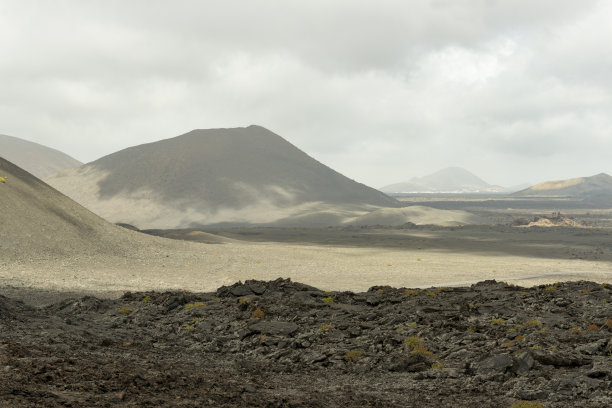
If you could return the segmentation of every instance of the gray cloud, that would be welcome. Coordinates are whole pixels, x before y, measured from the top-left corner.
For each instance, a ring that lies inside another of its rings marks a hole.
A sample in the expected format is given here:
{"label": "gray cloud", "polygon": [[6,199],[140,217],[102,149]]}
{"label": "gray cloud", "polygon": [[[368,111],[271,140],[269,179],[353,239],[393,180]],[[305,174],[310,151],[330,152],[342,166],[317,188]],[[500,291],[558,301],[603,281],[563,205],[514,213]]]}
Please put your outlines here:
{"label": "gray cloud", "polygon": [[40,142],[87,161],[128,146],[174,136],[196,128],[245,126],[254,123],[270,128],[315,157],[352,178],[378,187],[453,165],[465,166],[490,182],[507,185],[612,171],[606,152],[612,151],[612,43],[612,5],[603,1],[568,1],[486,0],[376,1],[182,1],[19,1],[3,0],[0,4],[0,132]]}

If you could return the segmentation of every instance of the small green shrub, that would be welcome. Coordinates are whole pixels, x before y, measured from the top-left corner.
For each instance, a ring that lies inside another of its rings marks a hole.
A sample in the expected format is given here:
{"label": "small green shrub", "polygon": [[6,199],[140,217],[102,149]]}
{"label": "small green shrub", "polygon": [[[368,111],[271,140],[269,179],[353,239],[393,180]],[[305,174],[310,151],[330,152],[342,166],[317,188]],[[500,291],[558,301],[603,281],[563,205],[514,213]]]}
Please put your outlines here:
{"label": "small green shrub", "polygon": [[425,295],[433,297],[437,296],[437,293],[431,290],[429,290],[425,292]]}
{"label": "small green shrub", "polygon": [[249,302],[249,298],[248,297],[244,297],[240,299],[239,299],[238,303],[241,304],[241,305],[246,303]]}
{"label": "small green shrub", "polygon": [[420,293],[420,290],[416,289],[405,289],[403,293],[406,295],[416,296],[417,295]]}
{"label": "small green shrub", "polygon": [[416,328],[418,326],[417,322],[413,322],[409,324],[408,327],[409,328]]}
{"label": "small green shrub", "polygon": [[383,289],[379,289],[375,292],[378,294],[382,295],[384,292],[384,290]]}
{"label": "small green shrub", "polygon": [[444,364],[438,361],[435,361],[431,366],[432,369],[438,370],[442,370],[444,368]]}
{"label": "small green shrub", "polygon": [[120,307],[120,313],[124,315],[130,314],[133,310],[130,308],[126,307],[122,307],[121,309]]}
{"label": "small green shrub", "polygon": [[185,324],[184,327],[185,330],[189,332],[195,330],[195,327],[191,325],[187,324]]}
{"label": "small green shrub", "polygon": [[363,356],[363,351],[358,349],[354,349],[354,350],[347,351],[344,358],[347,362],[355,362],[362,358]]}
{"label": "small green shrub", "polygon": [[322,299],[323,303],[328,304],[326,305],[330,305],[334,303],[334,301],[333,297],[329,296],[330,297],[326,297]]}
{"label": "small green shrub", "polygon": [[494,325],[503,325],[505,324],[505,320],[502,318],[499,318],[492,320],[491,324]]}
{"label": "small green shrub", "polygon": [[540,320],[536,319],[531,319],[526,322],[525,325],[529,327],[538,327],[542,326],[542,322]]}
{"label": "small green shrub", "polygon": [[416,336],[411,336],[404,339],[404,344],[409,347],[414,348],[417,346],[422,346],[424,343],[424,339],[421,338]]}
{"label": "small green shrub", "polygon": [[194,303],[189,303],[185,305],[185,310],[190,310],[201,307],[205,307],[205,303],[201,302],[196,302]]}
{"label": "small green shrub", "polygon": [[152,301],[150,300],[152,300],[150,296],[146,295],[148,296],[145,296],[142,300],[143,303],[147,303]]}
{"label": "small green shrub", "polygon": [[326,331],[334,327],[332,326],[334,325],[329,324],[325,324],[321,326],[320,326],[319,330],[322,331]]}
{"label": "small green shrub", "polygon": [[426,347],[421,345],[416,345],[411,352],[413,354],[431,358],[437,360],[438,358],[437,356]]}

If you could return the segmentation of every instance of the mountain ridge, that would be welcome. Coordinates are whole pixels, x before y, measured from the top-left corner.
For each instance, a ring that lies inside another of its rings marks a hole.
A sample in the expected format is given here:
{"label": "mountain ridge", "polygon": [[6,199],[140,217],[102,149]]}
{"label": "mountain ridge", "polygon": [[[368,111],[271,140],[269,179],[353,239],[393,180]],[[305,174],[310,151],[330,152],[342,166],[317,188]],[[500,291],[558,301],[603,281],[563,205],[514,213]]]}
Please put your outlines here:
{"label": "mountain ridge", "polygon": [[602,172],[592,176],[566,179],[545,181],[534,185],[526,189],[513,193],[513,195],[520,196],[561,196],[587,198],[612,197],[612,176]]}
{"label": "mountain ridge", "polygon": [[31,173],[37,177],[42,179],[63,170],[81,166],[83,163],[56,149],[23,139],[8,135],[0,134],[0,156]]}
{"label": "mountain ridge", "polygon": [[431,174],[421,177],[413,177],[409,181],[391,184],[380,188],[380,191],[387,193],[462,193],[485,192],[506,192],[505,188],[498,186],[491,185],[467,170],[460,167],[448,167]]}

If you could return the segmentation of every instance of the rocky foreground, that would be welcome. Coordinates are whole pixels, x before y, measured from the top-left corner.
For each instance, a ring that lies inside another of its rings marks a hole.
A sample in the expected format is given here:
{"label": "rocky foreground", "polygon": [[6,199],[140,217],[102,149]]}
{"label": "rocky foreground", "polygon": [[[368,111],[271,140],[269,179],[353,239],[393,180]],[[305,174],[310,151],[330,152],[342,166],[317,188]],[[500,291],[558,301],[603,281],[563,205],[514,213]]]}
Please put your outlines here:
{"label": "rocky foreground", "polygon": [[15,407],[96,406],[265,407],[471,407],[475,406],[498,407],[612,407],[612,286],[588,282],[566,283],[529,288],[515,287],[489,280],[467,288],[399,289],[375,286],[365,293],[328,292],[282,279],[272,282],[250,281],[219,289],[214,293],[165,292],[127,293],[119,299],[77,298],[38,308],[0,295],[0,406]]}

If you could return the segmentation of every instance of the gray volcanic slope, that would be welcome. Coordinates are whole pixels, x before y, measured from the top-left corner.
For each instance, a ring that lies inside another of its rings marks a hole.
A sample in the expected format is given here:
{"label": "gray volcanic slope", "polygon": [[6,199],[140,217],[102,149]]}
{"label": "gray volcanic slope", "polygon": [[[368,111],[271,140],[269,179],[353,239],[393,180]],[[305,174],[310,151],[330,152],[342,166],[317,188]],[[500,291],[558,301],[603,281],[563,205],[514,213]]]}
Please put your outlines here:
{"label": "gray volcanic slope", "polygon": [[381,191],[389,193],[416,192],[436,192],[440,193],[447,192],[467,192],[490,191],[499,191],[504,189],[491,185],[486,182],[465,169],[457,167],[449,167],[429,175],[423,177],[413,178],[410,181],[392,184],[381,188]]}
{"label": "gray volcanic slope", "polygon": [[583,177],[563,180],[549,181],[537,184],[527,189],[515,193],[512,195],[523,196],[553,196],[578,197],[588,199],[608,198],[612,197],[612,177],[604,172],[590,177]]}
{"label": "gray volcanic slope", "polygon": [[97,255],[120,255],[133,246],[130,241],[139,234],[120,228],[105,221],[19,167],[0,157],[0,176],[6,181],[0,184],[0,213],[2,217],[0,224],[0,261],[44,259],[59,259],[75,256]]}
{"label": "gray volcanic slope", "polygon": [[177,137],[125,149],[71,171],[58,174],[46,180],[50,184],[109,221],[134,224],[141,228],[178,228],[225,222],[258,223],[272,221],[326,208],[342,206],[369,207],[396,207],[398,202],[376,190],[351,180],[315,160],[279,136],[259,126],[250,126],[246,128],[195,130]]}
{"label": "gray volcanic slope", "polygon": [[14,163],[39,178],[44,178],[63,170],[77,167],[83,165],[79,161],[59,151],[39,144],[14,137],[5,135],[0,135],[0,156]]}

